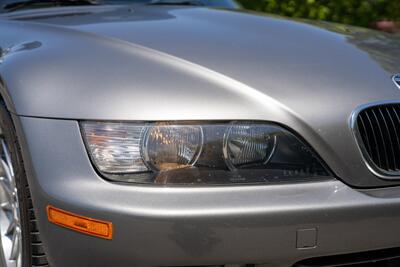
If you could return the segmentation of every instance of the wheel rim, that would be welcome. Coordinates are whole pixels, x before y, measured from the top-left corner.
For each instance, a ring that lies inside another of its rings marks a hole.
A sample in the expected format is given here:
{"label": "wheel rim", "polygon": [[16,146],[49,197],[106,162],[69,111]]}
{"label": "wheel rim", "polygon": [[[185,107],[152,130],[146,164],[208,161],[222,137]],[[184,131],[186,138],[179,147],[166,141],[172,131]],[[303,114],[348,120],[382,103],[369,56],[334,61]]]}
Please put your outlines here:
{"label": "wheel rim", "polygon": [[0,137],[0,143],[1,147],[0,156],[0,239],[0,250],[2,250],[3,260],[7,267],[19,267],[23,264],[21,262],[22,256],[22,242],[19,203],[17,195],[17,189],[14,172],[14,168],[13,168],[10,154],[4,138]]}

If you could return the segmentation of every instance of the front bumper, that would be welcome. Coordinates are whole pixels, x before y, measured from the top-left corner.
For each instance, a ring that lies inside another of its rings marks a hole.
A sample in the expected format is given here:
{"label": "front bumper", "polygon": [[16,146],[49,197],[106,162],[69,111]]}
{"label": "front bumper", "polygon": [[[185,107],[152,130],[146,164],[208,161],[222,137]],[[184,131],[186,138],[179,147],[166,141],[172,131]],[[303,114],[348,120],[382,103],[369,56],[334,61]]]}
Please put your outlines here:
{"label": "front bumper", "polygon": [[[400,188],[378,189],[360,192],[347,186],[338,180],[331,180],[292,184],[250,186],[198,187],[194,188],[178,187],[173,188],[116,184],[105,181],[94,171],[86,152],[77,121],[57,120],[21,117],[15,117],[23,149],[24,159],[42,237],[51,266],[187,266],[237,264],[265,264],[262,266],[291,266],[299,260],[319,256],[341,254],[400,246]],[[47,221],[46,208],[49,204],[81,215],[112,222],[114,226],[114,237],[111,241],[89,236],[53,225]]]}

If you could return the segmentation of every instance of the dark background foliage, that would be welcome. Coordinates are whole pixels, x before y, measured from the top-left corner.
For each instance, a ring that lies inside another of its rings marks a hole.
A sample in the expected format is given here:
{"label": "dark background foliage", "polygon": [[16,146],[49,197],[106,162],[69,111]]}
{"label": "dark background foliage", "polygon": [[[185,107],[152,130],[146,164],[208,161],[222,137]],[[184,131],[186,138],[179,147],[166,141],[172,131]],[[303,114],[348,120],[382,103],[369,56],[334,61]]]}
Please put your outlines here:
{"label": "dark background foliage", "polygon": [[385,20],[394,21],[400,21],[400,0],[238,0],[243,6],[248,9],[298,18],[305,18],[330,21],[367,27],[374,27],[376,22]]}

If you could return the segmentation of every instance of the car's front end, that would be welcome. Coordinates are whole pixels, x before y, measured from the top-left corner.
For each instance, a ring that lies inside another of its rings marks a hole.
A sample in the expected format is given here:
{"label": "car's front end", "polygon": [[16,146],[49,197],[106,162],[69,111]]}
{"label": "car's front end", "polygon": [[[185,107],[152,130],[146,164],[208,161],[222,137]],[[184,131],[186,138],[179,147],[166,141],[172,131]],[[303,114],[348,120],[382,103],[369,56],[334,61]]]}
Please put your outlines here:
{"label": "car's front end", "polygon": [[43,9],[14,12],[3,15],[0,24],[2,55],[0,59],[1,94],[12,117],[37,218],[37,230],[42,242],[37,255],[44,255],[52,266],[340,266],[381,261],[396,267],[395,257],[400,257],[400,181],[397,173],[400,168],[400,92],[397,87],[400,45],[397,37],[367,30],[328,24],[310,24],[237,11],[194,6],[134,4]]}
{"label": "car's front end", "polygon": [[[27,146],[31,160],[31,169],[36,208],[39,214],[40,231],[46,245],[49,260],[56,266],[200,266],[238,264],[267,264],[264,266],[290,266],[301,260],[320,256],[344,254],[399,246],[398,232],[400,203],[398,188],[357,190],[334,178],[318,179],[311,178],[307,181],[298,182],[267,182],[255,185],[191,186],[141,185],[106,182],[94,169],[87,154],[78,121],[31,118],[21,118],[22,130],[28,133]],[[113,239],[107,240],[71,231],[51,223],[47,219],[46,209],[49,204],[67,211],[113,223]]]}

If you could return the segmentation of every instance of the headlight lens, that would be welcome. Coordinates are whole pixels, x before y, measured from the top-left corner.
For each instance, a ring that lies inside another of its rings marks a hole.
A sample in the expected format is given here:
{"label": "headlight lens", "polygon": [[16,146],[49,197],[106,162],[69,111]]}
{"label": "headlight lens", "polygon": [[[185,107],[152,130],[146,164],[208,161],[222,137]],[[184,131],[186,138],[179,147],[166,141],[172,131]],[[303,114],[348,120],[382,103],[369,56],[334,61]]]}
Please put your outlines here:
{"label": "headlight lens", "polygon": [[270,133],[270,126],[262,125],[233,124],[227,131],[226,136],[224,139],[224,152],[228,167],[232,170],[239,168],[243,168],[247,166],[256,165],[262,165],[268,163],[269,159],[271,158],[276,147],[276,135]]}
{"label": "headlight lens", "polygon": [[303,142],[287,130],[277,125],[253,122],[204,123],[184,122],[132,123],[104,122],[81,122],[82,132],[91,158],[98,171],[107,178],[116,181],[157,184],[216,184],[239,183],[260,183],[304,179],[331,175],[308,145]]}
{"label": "headlight lens", "polygon": [[203,135],[201,126],[191,125],[176,125],[163,124],[159,125],[155,125],[148,128],[144,138],[144,143],[142,147],[142,151],[143,157],[148,166],[153,170],[160,171],[164,171],[185,168],[192,166],[198,158],[203,144]]}

